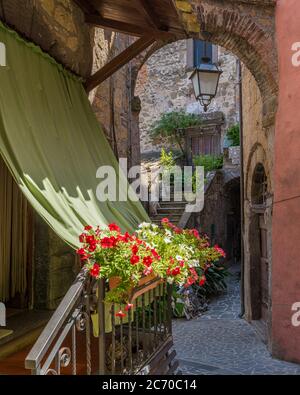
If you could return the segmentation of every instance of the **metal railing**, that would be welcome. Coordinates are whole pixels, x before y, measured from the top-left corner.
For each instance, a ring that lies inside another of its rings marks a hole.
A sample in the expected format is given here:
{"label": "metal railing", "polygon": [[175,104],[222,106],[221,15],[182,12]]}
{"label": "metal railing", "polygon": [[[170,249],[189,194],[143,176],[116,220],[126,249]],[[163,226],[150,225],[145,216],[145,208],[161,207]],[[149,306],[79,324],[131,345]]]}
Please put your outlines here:
{"label": "metal railing", "polygon": [[39,375],[51,374],[55,375],[66,374],[78,375],[83,374],[141,374],[145,374],[145,366],[153,354],[171,337],[171,288],[165,283],[154,279],[143,285],[132,290],[131,297],[132,308],[127,312],[126,318],[116,316],[119,306],[104,303],[105,294],[108,284],[103,280],[93,280],[86,271],[82,270],[79,274],[29,353],[25,361],[25,367],[31,370],[32,374]]}

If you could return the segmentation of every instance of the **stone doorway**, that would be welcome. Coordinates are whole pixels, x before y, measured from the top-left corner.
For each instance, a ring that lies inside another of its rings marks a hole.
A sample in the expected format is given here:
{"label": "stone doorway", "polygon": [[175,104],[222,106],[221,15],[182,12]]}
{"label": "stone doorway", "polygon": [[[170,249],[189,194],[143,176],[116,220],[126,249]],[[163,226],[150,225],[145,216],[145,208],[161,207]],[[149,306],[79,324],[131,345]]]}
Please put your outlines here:
{"label": "stone doorway", "polygon": [[265,170],[263,165],[259,163],[256,166],[253,175],[251,195],[251,206],[252,216],[250,225],[249,240],[250,250],[251,294],[251,299],[252,321],[256,328],[259,334],[266,343],[268,342],[268,331],[270,316],[270,267],[269,250],[270,252],[269,239],[270,225],[267,213],[267,196],[268,182]]}

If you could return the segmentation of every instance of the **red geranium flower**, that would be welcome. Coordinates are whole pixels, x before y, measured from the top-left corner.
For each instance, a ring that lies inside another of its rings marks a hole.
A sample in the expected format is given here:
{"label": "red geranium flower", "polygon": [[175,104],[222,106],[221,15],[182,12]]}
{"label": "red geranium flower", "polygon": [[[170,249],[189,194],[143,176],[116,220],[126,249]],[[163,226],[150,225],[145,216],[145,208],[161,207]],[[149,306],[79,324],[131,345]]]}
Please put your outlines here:
{"label": "red geranium flower", "polygon": [[121,310],[115,314],[117,316],[115,317],[123,318],[127,315]]}
{"label": "red geranium flower", "polygon": [[133,245],[131,249],[134,256],[135,255],[138,253],[139,248],[136,244],[134,245]]}
{"label": "red geranium flower", "polygon": [[221,256],[225,258],[226,256],[226,254],[222,248],[221,248],[217,245],[215,245],[214,248]]}
{"label": "red geranium flower", "polygon": [[173,275],[171,276],[175,276],[179,274],[180,274],[181,269],[179,268],[181,267],[176,267],[176,268],[172,270],[171,274]]}
{"label": "red geranium flower", "polygon": [[130,259],[131,264],[135,265],[136,264],[139,262],[140,258],[138,255],[132,255]]}
{"label": "red geranium flower", "polygon": [[93,277],[97,278],[100,272],[100,265],[96,263],[95,263],[92,268],[91,270],[90,268],[90,273]]}
{"label": "red geranium flower", "polygon": [[125,308],[126,311],[129,311],[133,306],[133,304],[128,303]]}
{"label": "red geranium flower", "polygon": [[94,252],[95,251],[97,246],[96,243],[93,243],[92,245],[91,243],[88,249],[90,252]]}
{"label": "red geranium flower", "polygon": [[108,225],[110,231],[114,231],[119,232],[121,231],[120,227],[114,223],[112,223]]}
{"label": "red geranium flower", "polygon": [[169,223],[169,219],[167,218],[163,218],[161,221],[161,223],[165,224]]}
{"label": "red geranium flower", "polygon": [[81,248],[79,249],[75,252],[79,255],[81,255],[81,256],[86,254],[86,252],[84,248]]}
{"label": "red geranium flower", "polygon": [[86,235],[87,234],[83,233],[79,236],[79,242],[81,243],[85,243],[86,241]]}
{"label": "red geranium flower", "polygon": [[116,246],[118,239],[113,236],[109,237],[105,237],[101,240],[101,244],[102,248],[112,248]]}
{"label": "red geranium flower", "polygon": [[195,283],[195,281],[193,277],[189,277],[187,280],[186,285],[185,283],[184,287],[187,288]]}
{"label": "red geranium flower", "polygon": [[199,233],[197,229],[192,229],[190,232],[195,238],[200,239]]}
{"label": "red geranium flower", "polygon": [[84,229],[85,231],[89,231],[93,229],[93,227],[89,225],[85,226]]}
{"label": "red geranium flower", "polygon": [[174,231],[176,234],[181,234],[183,231],[181,228],[176,227],[175,226]]}
{"label": "red geranium flower", "polygon": [[87,244],[91,244],[96,243],[96,240],[94,235],[86,235],[86,242]]}
{"label": "red geranium flower", "polygon": [[126,231],[124,235],[125,239],[125,243],[126,242],[130,241],[131,237],[129,233]]}
{"label": "red geranium flower", "polygon": [[190,269],[189,267],[189,270],[193,278],[197,280],[198,279],[198,275],[196,271],[192,266]]}
{"label": "red geranium flower", "polygon": [[203,286],[206,282],[206,277],[207,276],[203,275],[200,277],[199,286]]}
{"label": "red geranium flower", "polygon": [[160,256],[155,249],[151,249],[151,252],[154,258],[158,260],[162,259],[161,258]]}
{"label": "red geranium flower", "polygon": [[143,258],[143,264],[148,267],[150,267],[153,261],[153,259],[149,256],[147,256]]}

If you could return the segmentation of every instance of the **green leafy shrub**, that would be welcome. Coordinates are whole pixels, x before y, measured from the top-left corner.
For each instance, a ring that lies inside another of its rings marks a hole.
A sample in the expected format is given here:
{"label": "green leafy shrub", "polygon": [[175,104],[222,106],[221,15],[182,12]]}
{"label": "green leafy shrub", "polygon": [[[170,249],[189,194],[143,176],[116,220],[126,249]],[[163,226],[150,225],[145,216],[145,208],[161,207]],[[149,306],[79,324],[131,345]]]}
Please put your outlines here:
{"label": "green leafy shrub", "polygon": [[206,280],[205,284],[201,287],[195,284],[194,286],[197,290],[200,295],[204,295],[205,297],[209,297],[217,295],[223,291],[227,288],[226,279],[229,275],[229,272],[222,262],[217,262],[205,271]]}
{"label": "green leafy shrub", "polygon": [[240,128],[239,124],[237,124],[230,127],[227,132],[227,137],[231,144],[230,146],[239,146],[240,144]]}
{"label": "green leafy shrub", "polygon": [[161,137],[166,138],[172,143],[176,143],[184,155],[183,138],[183,130],[189,127],[199,125],[201,124],[201,119],[198,115],[194,114],[187,113],[182,110],[180,111],[174,111],[162,114],[161,118],[153,123],[151,126],[150,131],[151,138],[154,140]]}
{"label": "green leafy shrub", "polygon": [[196,155],[198,156],[194,156],[193,161],[194,165],[197,166],[203,166],[205,174],[207,174],[207,172],[219,169],[221,169],[223,165],[223,155]]}
{"label": "green leafy shrub", "polygon": [[174,156],[172,151],[171,150],[168,154],[165,150],[166,149],[162,149],[161,152],[160,161],[160,165],[167,171],[172,171],[172,170],[176,164],[175,161]]}

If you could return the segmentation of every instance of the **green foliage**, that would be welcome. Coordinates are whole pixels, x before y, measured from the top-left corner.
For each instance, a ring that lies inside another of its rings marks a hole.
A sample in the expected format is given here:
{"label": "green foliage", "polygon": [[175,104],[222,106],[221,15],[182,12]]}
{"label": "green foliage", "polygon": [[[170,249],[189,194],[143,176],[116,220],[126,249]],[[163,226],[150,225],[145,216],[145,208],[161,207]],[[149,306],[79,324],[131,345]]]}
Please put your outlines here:
{"label": "green foliage", "polygon": [[231,142],[231,146],[239,146],[240,144],[240,128],[239,124],[237,124],[230,127],[227,132],[227,137],[230,142]]}
{"label": "green foliage", "polygon": [[203,166],[205,174],[207,174],[207,172],[219,169],[221,169],[223,165],[223,155],[197,155],[199,156],[194,156],[193,161],[194,165],[197,166]]}
{"label": "green foliage", "polygon": [[199,125],[201,124],[201,119],[198,115],[186,113],[186,112],[182,110],[180,111],[176,111],[164,113],[159,120],[155,121],[151,126],[150,135],[154,140],[160,137],[166,138],[172,143],[176,142],[184,155],[184,149],[182,144],[183,134],[183,130],[189,127]]}
{"label": "green foliage", "polygon": [[173,153],[171,150],[168,154],[163,148],[161,151],[160,161],[160,165],[167,171],[172,171],[173,167],[176,165],[175,160],[173,154]]}
{"label": "green foliage", "polygon": [[[209,297],[217,295],[221,292],[225,290],[227,287],[225,279],[230,275],[228,269],[224,266],[222,262],[217,262],[207,269],[205,273],[206,278],[206,282],[203,286],[193,285],[193,287],[196,287],[198,293],[206,297]],[[196,268],[197,272],[200,269]]]}

